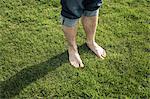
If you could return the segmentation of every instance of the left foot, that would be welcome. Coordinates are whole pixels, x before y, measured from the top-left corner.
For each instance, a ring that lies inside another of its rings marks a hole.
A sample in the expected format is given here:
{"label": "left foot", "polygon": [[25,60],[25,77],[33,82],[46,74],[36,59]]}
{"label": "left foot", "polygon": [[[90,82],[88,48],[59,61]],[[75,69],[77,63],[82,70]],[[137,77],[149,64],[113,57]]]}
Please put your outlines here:
{"label": "left foot", "polygon": [[95,42],[91,43],[88,43],[87,41],[87,46],[99,57],[102,59],[104,59],[106,56],[106,51],[100,46]]}

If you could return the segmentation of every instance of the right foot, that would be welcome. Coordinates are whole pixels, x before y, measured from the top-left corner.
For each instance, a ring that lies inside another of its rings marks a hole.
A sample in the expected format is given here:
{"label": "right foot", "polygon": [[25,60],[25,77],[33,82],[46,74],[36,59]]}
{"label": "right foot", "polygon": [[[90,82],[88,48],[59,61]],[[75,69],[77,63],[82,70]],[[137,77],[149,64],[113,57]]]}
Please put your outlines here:
{"label": "right foot", "polygon": [[84,66],[80,57],[78,51],[72,50],[70,47],[68,50],[69,56],[69,60],[72,66],[76,67],[74,68],[84,67]]}

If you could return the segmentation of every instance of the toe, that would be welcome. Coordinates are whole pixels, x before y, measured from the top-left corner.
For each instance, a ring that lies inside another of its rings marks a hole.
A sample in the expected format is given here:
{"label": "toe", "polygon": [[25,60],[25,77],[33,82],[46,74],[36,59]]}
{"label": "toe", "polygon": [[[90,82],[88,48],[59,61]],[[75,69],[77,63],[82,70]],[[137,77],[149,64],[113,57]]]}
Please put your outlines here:
{"label": "toe", "polygon": [[104,58],[101,51],[99,50],[95,50],[93,51],[99,58],[104,59]]}
{"label": "toe", "polygon": [[103,48],[99,46],[98,53],[101,59],[104,59],[106,56],[106,52]]}
{"label": "toe", "polygon": [[73,61],[69,62],[72,63],[70,64],[76,68],[79,68],[79,64],[77,62]]}
{"label": "toe", "polygon": [[83,68],[84,66],[84,65],[81,61],[80,63],[80,67]]}
{"label": "toe", "polygon": [[106,57],[106,51],[104,49],[103,52],[102,56],[105,57]]}
{"label": "toe", "polygon": [[99,52],[98,56],[99,58],[104,59],[104,58]]}

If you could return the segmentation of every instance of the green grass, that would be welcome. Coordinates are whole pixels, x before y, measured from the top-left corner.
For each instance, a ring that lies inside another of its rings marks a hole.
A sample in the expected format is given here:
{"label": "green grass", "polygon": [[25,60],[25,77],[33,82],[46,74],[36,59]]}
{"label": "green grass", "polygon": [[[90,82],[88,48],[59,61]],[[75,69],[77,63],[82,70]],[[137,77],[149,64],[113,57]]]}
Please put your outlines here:
{"label": "green grass", "polygon": [[71,66],[68,61],[67,47],[61,27],[60,22],[60,12],[61,8],[59,0],[1,0],[0,3],[0,95],[1,99],[15,98],[13,99],[21,98],[25,98],[29,99],[33,98],[52,97],[77,98],[93,98],[105,96],[112,98],[117,98],[118,96],[132,98],[139,97],[147,99],[150,98],[150,23],[150,0],[105,0],[100,12],[96,38],[97,43],[103,46],[107,52],[107,57],[104,61],[99,59],[85,46],[85,34],[81,25],[80,26],[78,32],[77,40],[81,57],[85,65],[85,69],[76,69]]}

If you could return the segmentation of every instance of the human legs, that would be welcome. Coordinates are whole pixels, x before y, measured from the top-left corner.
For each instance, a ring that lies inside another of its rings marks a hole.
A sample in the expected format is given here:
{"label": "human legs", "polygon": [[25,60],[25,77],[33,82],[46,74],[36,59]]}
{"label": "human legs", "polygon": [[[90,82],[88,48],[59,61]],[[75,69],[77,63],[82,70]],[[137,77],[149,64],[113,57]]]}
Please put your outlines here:
{"label": "human legs", "polygon": [[96,15],[94,15],[96,11],[100,6],[102,2],[100,1],[102,0],[61,0],[62,9],[61,13],[62,17],[62,21],[63,31],[67,40],[68,44],[69,62],[70,60],[71,65],[73,65],[75,67],[83,67],[83,64],[81,59],[79,55],[76,43],[76,37],[77,31],[75,26],[76,26],[75,24],[79,18],[83,15],[87,15],[94,16],[96,17],[83,16],[82,18],[82,21],[85,31],[87,35],[87,43],[90,49],[98,56],[102,58],[106,56],[106,54],[104,50],[95,42],[95,35],[97,23],[97,19]]}
{"label": "human legs", "polygon": [[71,27],[65,26],[63,24],[63,31],[68,44],[68,50],[69,56],[69,60],[71,64],[72,65],[77,68],[80,67],[84,67],[84,66],[78,52],[76,41],[76,38],[77,30],[75,26]]}
{"label": "human legs", "polygon": [[98,16],[97,15],[95,16],[82,16],[82,22],[84,29],[86,33],[87,41],[86,42],[89,48],[99,57],[103,59],[104,59],[105,56],[106,58],[106,53],[104,49],[98,45],[95,41],[96,27],[97,29]]}
{"label": "human legs", "polygon": [[63,31],[68,44],[69,62],[70,60],[71,65],[72,65],[77,68],[79,67],[83,67],[84,66],[78,52],[76,41],[77,28],[76,30],[76,24],[78,20],[81,16],[83,11],[81,5],[83,0],[61,0],[62,10],[61,12],[62,24]]}

